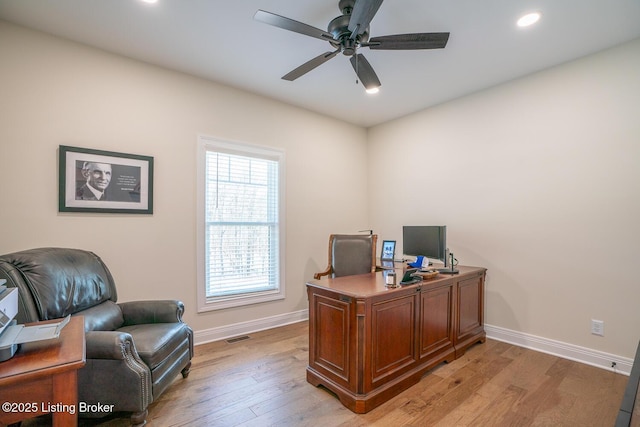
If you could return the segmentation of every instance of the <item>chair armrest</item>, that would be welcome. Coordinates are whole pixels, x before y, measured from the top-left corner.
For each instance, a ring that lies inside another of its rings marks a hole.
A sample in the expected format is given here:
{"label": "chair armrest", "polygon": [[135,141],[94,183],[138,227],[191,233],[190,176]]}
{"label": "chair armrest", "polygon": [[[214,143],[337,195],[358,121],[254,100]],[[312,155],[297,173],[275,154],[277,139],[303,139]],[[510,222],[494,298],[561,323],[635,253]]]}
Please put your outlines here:
{"label": "chair armrest", "polygon": [[322,272],[315,273],[314,275],[314,279],[318,280],[321,279],[322,276],[327,276],[332,273],[332,267],[330,266],[328,266],[326,270]]}
{"label": "chair armrest", "polygon": [[137,352],[133,343],[132,336],[128,333],[116,331],[90,331],[85,333],[86,345],[86,359],[103,359],[124,360],[128,357],[133,357],[139,359]]}
{"label": "chair armrest", "polygon": [[118,304],[121,308],[124,320],[123,326],[140,324],[161,323],[173,323],[182,322],[182,316],[184,312],[184,305],[181,301],[175,300],[154,300],[150,301],[137,301],[121,303]]}
{"label": "chair armrest", "polygon": [[[132,337],[129,333],[116,331],[90,331],[85,333],[86,341],[86,364],[78,373],[78,397],[79,401],[91,403],[103,402],[114,406],[116,411],[129,411],[136,412],[145,411],[148,405],[153,401],[152,388],[152,376],[149,367],[143,362],[136,349]],[[92,413],[90,409],[87,413]]]}

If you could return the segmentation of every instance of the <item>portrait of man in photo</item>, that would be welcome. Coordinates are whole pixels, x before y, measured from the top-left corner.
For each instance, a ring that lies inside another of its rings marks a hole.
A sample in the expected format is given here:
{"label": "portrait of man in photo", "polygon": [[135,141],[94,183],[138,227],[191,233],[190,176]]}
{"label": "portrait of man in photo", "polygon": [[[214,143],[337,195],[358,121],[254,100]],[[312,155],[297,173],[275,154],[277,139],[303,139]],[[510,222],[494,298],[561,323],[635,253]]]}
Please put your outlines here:
{"label": "portrait of man in photo", "polygon": [[129,213],[153,214],[153,157],[66,146],[61,145],[59,149],[59,212],[66,212]]}
{"label": "portrait of man in photo", "polygon": [[76,192],[75,200],[107,200],[106,191],[111,181],[112,175],[112,169],[111,164],[94,162],[84,162],[82,166],[82,174],[86,181]]}

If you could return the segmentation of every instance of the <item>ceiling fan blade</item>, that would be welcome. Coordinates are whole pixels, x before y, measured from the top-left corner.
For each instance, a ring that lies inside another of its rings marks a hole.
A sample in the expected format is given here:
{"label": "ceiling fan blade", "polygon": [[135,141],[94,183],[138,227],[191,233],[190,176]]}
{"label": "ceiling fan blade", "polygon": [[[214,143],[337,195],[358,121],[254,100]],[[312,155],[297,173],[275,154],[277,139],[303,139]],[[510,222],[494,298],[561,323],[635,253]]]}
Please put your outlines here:
{"label": "ceiling fan blade", "polygon": [[352,33],[352,39],[366,31],[371,21],[377,12],[383,1],[384,0],[356,0],[352,11],[350,17],[348,28]]}
{"label": "ceiling fan blade", "polygon": [[428,49],[435,49],[444,48],[448,42],[449,32],[441,32],[439,33],[424,33],[402,34],[377,37],[371,38],[368,43],[363,43],[362,46],[366,46],[372,49],[399,50]]}
{"label": "ceiling fan blade", "polygon": [[351,56],[350,61],[358,77],[366,89],[371,89],[376,88],[382,86],[375,72],[370,64],[362,54],[358,54]]}
{"label": "ceiling fan blade", "polygon": [[262,10],[258,10],[254,15],[254,19],[258,21],[284,29],[323,40],[327,40],[329,41],[333,40],[333,35],[323,30],[276,14]]}
{"label": "ceiling fan blade", "polygon": [[332,52],[327,52],[314,58],[298,67],[281,78],[285,80],[292,81],[298,78],[319,66],[326,62],[335,56],[341,50],[339,49]]}

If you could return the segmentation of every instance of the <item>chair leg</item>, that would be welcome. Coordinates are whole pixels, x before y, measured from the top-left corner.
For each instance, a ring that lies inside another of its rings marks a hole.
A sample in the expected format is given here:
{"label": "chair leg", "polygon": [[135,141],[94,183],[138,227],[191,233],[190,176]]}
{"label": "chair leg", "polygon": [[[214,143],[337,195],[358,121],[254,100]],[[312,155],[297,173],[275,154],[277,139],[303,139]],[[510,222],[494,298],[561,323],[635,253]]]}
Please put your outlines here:
{"label": "chair leg", "polygon": [[183,370],[182,369],[181,373],[183,377],[183,378],[187,378],[190,372],[191,365],[191,361],[190,360]]}
{"label": "chair leg", "polygon": [[132,427],[142,427],[146,425],[146,419],[148,414],[148,410],[146,408],[144,411],[133,413],[130,418]]}

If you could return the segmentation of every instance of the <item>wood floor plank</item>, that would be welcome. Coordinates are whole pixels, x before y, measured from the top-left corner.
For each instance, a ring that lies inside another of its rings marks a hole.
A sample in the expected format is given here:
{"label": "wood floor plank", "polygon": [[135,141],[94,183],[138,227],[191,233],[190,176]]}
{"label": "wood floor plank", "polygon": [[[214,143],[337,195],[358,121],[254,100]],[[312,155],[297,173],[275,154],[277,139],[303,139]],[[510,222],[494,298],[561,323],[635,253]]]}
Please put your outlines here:
{"label": "wood floor plank", "polygon": [[[450,363],[442,363],[424,374],[420,382],[366,414],[355,414],[344,407],[334,394],[323,388],[310,385],[306,380],[306,369],[308,362],[308,326],[305,321],[294,324],[250,334],[248,338],[233,342],[219,341],[196,346],[190,376],[186,379],[176,378],[170,387],[149,408],[148,427],[207,426],[236,427],[317,427],[368,427],[372,426],[443,427],[525,426],[546,427],[597,427],[614,425],[628,377],[590,366],[489,339],[468,349],[462,357]],[[96,420],[81,419],[80,426],[120,427],[129,426],[128,414],[115,414],[108,418]],[[49,426],[52,418],[45,416],[23,422],[23,427]]]}

